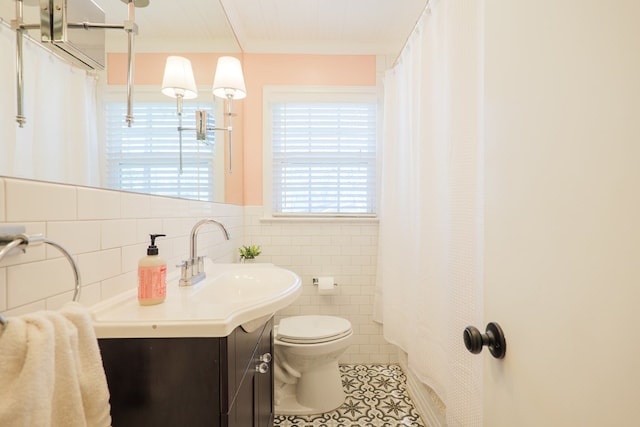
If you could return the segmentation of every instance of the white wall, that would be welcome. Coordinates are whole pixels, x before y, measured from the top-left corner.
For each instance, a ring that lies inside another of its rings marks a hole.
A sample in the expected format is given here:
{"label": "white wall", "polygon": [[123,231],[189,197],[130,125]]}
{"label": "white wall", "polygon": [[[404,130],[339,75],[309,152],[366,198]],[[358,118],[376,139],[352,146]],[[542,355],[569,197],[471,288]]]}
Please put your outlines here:
{"label": "white wall", "polygon": [[[199,252],[218,262],[235,262],[238,258],[237,248],[243,244],[260,244],[264,250],[258,261],[273,263],[296,272],[303,281],[303,294],[289,307],[278,314],[277,321],[282,315],[323,314],[342,316],[352,321],[355,333],[354,342],[341,361],[345,363],[385,363],[397,361],[397,349],[383,340],[381,326],[372,320],[376,267],[378,224],[372,220],[319,222],[315,221],[281,222],[262,222],[262,207],[246,207],[138,194],[10,178],[0,178],[0,225],[24,224],[27,234],[40,233],[66,247],[77,258],[83,286],[81,302],[88,306],[137,285],[136,272],[138,259],[145,255],[149,233],[164,233],[168,236],[157,240],[160,253],[167,261],[169,271],[173,271],[177,263],[187,258],[189,250],[189,232],[198,219],[214,218],[224,223],[231,235],[231,241],[226,242],[216,227],[201,229],[198,245]],[[73,297],[73,277],[71,267],[58,250],[48,245],[29,247],[25,254],[7,256],[0,264],[0,311],[10,316],[43,309],[57,309]],[[320,297],[312,283],[313,276],[334,276],[339,286],[335,295]]]}
{"label": "white wall", "polygon": [[[173,271],[178,262],[189,257],[189,232],[198,219],[214,218],[226,225],[232,240],[226,241],[217,227],[203,228],[198,243],[199,252],[216,261],[231,262],[237,259],[237,247],[241,245],[243,236],[243,208],[238,206],[186,200],[9,178],[0,178],[0,225],[25,225],[27,234],[40,233],[68,249],[77,258],[82,282],[82,304],[90,305],[123,291],[137,286],[137,263],[140,257],[145,256],[150,233],[164,233],[168,237],[156,239],[161,255],[167,260],[168,272]],[[56,248],[48,245],[29,247],[25,254],[5,257],[0,263],[0,310],[7,315],[16,315],[41,309],[57,309],[72,298],[74,281],[71,267]]]}
{"label": "white wall", "polygon": [[[291,305],[276,315],[276,322],[283,316],[310,314],[334,315],[346,318],[352,323],[355,335],[353,343],[340,361],[344,363],[384,363],[397,362],[397,348],[384,340],[381,325],[372,320],[376,270],[378,225],[377,220],[356,219],[274,220],[263,220],[263,207],[246,207],[245,228],[245,242],[262,246],[263,253],[257,260],[264,262],[272,262],[295,272],[301,277],[303,284],[302,295]],[[311,279],[320,276],[333,276],[338,285],[335,295],[319,295]]]}

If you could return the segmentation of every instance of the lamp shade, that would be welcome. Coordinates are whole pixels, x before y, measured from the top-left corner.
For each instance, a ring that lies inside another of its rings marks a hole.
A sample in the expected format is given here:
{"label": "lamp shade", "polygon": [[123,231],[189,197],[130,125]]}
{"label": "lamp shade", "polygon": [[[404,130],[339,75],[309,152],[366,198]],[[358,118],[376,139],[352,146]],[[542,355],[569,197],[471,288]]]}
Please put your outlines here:
{"label": "lamp shade", "polygon": [[237,58],[228,56],[223,56],[218,59],[217,66],[214,78],[213,91],[213,95],[223,98],[241,99],[246,97],[246,91],[242,69],[240,61]]}
{"label": "lamp shade", "polygon": [[166,62],[162,85],[162,93],[168,96],[175,98],[181,96],[185,99],[192,99],[197,97],[197,89],[190,60],[186,58],[178,56],[168,56]]}

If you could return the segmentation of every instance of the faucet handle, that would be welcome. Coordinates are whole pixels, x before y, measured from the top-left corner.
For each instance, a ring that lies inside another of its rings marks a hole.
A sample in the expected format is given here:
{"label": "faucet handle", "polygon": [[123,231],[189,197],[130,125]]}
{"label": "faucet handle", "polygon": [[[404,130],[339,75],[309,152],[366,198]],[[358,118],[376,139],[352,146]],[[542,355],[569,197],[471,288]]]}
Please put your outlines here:
{"label": "faucet handle", "polygon": [[200,273],[204,272],[204,260],[205,256],[198,256],[197,259],[197,265],[198,273]]}
{"label": "faucet handle", "polygon": [[186,279],[189,277],[188,272],[188,265],[187,261],[181,261],[180,263],[176,264],[176,267],[180,268],[181,274],[181,279]]}
{"label": "faucet handle", "polygon": [[188,261],[181,261],[180,263],[176,265],[176,267],[180,268],[181,274],[179,282],[179,286],[187,286],[191,285],[191,275],[190,266]]}

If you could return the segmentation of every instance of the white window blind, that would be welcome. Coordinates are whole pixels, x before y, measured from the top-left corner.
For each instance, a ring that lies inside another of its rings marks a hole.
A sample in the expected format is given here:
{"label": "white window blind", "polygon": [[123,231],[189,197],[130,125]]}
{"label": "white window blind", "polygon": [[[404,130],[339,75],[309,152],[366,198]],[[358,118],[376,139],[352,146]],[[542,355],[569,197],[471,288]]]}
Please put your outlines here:
{"label": "white window blind", "polygon": [[[196,131],[182,131],[182,146],[183,168],[181,175],[179,169],[179,146],[178,119],[175,102],[135,102],[133,108],[134,122],[132,127],[128,127],[123,119],[126,115],[126,103],[120,102],[107,103],[105,112],[106,132],[106,179],[108,187],[129,191],[202,200],[213,200],[214,178],[214,132],[208,133],[206,143],[196,140]],[[195,118],[196,104],[185,102],[183,106],[183,127],[195,127]],[[214,115],[208,110],[209,126],[214,127],[213,119]]]}
{"label": "white window blind", "polygon": [[376,103],[277,102],[271,104],[272,124],[272,198],[274,214],[305,214],[328,215],[351,214],[374,214],[376,205]]}

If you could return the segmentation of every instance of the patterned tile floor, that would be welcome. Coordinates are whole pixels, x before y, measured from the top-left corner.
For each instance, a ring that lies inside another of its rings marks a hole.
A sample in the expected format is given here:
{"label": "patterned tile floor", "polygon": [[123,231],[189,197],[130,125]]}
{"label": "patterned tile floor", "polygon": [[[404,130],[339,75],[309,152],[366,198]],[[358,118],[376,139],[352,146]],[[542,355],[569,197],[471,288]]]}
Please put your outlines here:
{"label": "patterned tile floor", "polygon": [[347,396],[343,405],[335,410],[324,414],[305,416],[290,416],[276,415],[274,427],[397,427],[401,426],[420,427],[426,427],[413,405],[406,389],[406,376],[398,365],[341,365],[340,369],[344,388]]}

